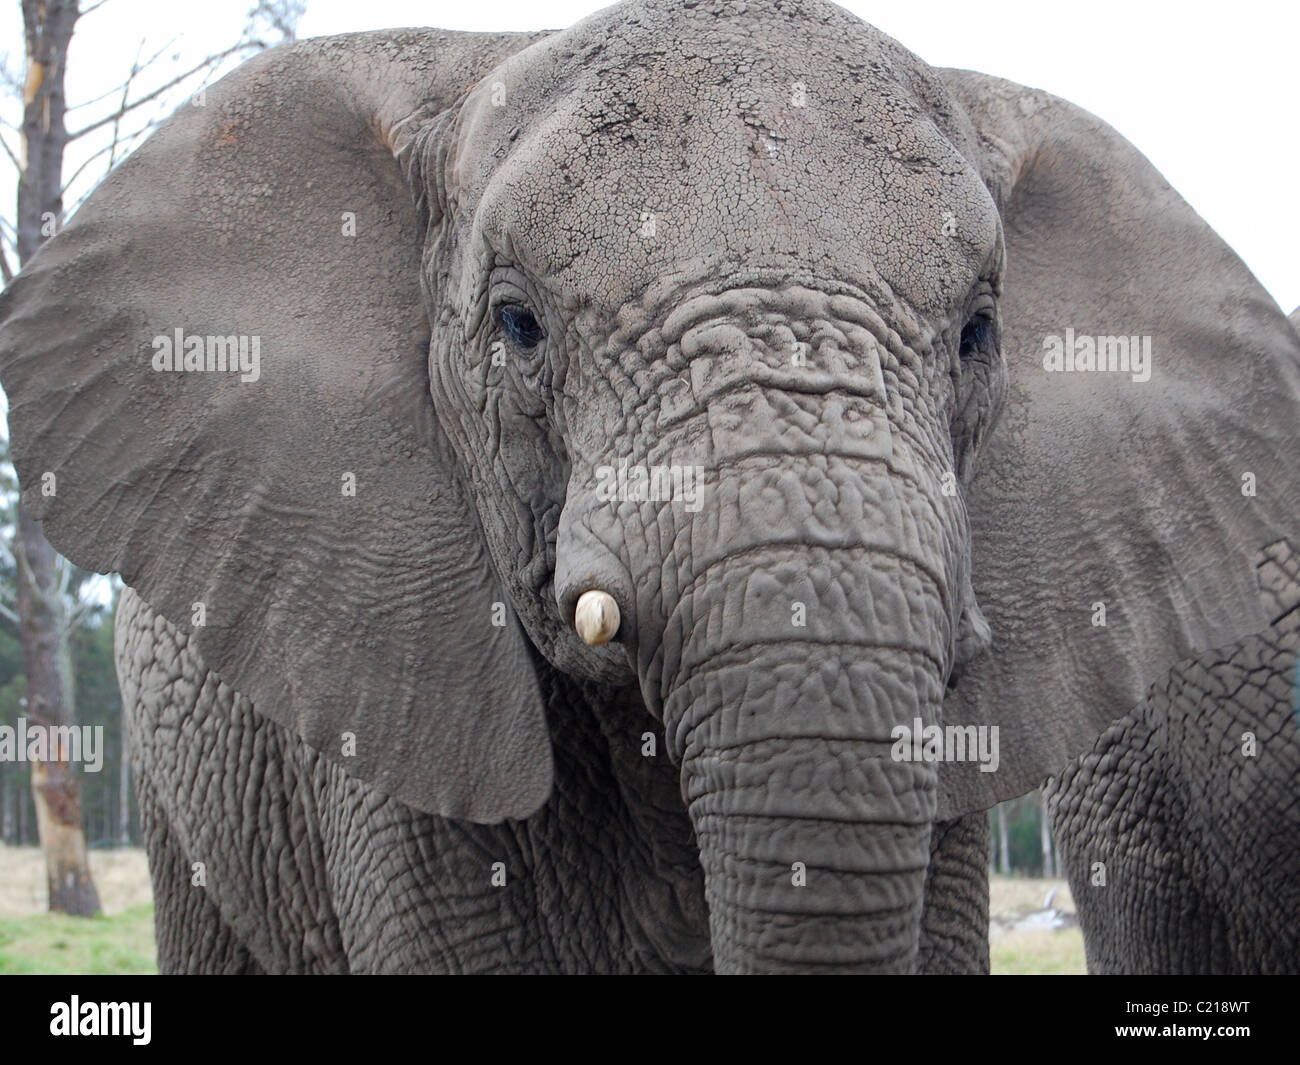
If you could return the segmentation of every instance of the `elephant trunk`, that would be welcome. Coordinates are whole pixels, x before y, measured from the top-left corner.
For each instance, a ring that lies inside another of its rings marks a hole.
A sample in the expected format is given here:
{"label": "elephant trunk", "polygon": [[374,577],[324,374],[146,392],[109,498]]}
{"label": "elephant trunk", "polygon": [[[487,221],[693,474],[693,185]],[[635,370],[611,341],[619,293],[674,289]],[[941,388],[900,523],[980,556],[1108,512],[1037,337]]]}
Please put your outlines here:
{"label": "elephant trunk", "polygon": [[[916,967],[932,823],[939,807],[935,762],[909,759],[920,744],[897,744],[899,728],[911,735],[940,723],[945,685],[958,655],[960,618],[971,603],[965,569],[966,518],[961,499],[942,489],[940,474],[951,469],[950,437],[921,417],[929,384],[895,372],[898,356],[866,329],[845,327],[818,348],[823,364],[815,375],[790,368],[789,357],[754,322],[772,311],[766,304],[745,317],[728,305],[719,321],[705,316],[682,337],[680,349],[690,366],[639,459],[649,470],[682,470],[682,489],[630,492],[613,508],[576,466],[558,533],[556,585],[559,602],[575,619],[577,601],[592,588],[605,593],[588,599],[577,627],[594,650],[614,631],[631,654],[647,707],[662,719],[669,752],[682,766],[682,786],[701,852],[716,968],[722,971],[812,970],[909,971]],[[885,391],[885,364],[899,381],[893,400]],[[689,494],[685,470],[696,471]]]}
{"label": "elephant trunk", "polygon": [[[826,572],[850,566],[860,575],[847,610],[843,583],[828,578],[820,595],[797,600],[791,609],[774,593],[798,567],[818,569],[818,559],[791,553],[732,569],[724,579],[705,581],[691,599],[681,652],[681,682],[669,688],[664,707],[670,740],[682,757],[683,788],[701,852],[716,968],[721,972],[813,971],[906,972],[914,970],[937,793],[935,764],[905,759],[912,747],[897,743],[899,725],[911,732],[939,721],[944,679],[945,609],[938,589],[928,590],[917,569],[895,559],[865,559],[856,551],[853,558],[826,559]],[[784,614],[787,630],[782,639],[764,621]],[[748,590],[746,609],[726,597]],[[789,626],[802,613],[803,627]]]}

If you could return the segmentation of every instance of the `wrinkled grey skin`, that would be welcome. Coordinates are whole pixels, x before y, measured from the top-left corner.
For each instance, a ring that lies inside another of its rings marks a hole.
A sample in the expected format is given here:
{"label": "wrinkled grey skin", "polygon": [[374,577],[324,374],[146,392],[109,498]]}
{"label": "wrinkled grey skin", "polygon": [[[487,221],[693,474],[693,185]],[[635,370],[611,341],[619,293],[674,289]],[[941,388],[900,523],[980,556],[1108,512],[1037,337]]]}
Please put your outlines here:
{"label": "wrinkled grey skin", "polygon": [[[566,687],[551,694],[547,709],[556,716],[557,791],[541,813],[509,830],[432,816],[376,794],[257,713],[246,700],[207,672],[185,637],[127,591],[116,614],[119,672],[137,743],[132,755],[154,889],[160,968],[173,972],[708,972],[711,958],[699,854],[681,804],[676,771],[664,761],[647,760],[607,737],[647,727],[635,694]],[[917,963],[925,972],[987,972],[987,817],[978,814],[935,826]],[[511,872],[504,888],[484,890],[489,861],[505,862]],[[207,862],[207,889],[192,886],[194,860]],[[211,809],[242,809],[238,818],[213,816]]]}
{"label": "wrinkled grey skin", "polygon": [[1101,973],[1296,973],[1300,968],[1300,694],[1297,654],[1300,649],[1300,558],[1284,543],[1261,559],[1260,584],[1274,623],[1262,633],[1180,664],[1137,710],[1116,722],[1089,752],[1051,782],[1047,792],[1054,834],[1065,862],[1084,934],[1089,970]]}
{"label": "wrinkled grey skin", "polygon": [[[58,546],[82,564],[125,575],[118,653],[157,888],[160,960],[166,970],[986,971],[985,810],[1078,755],[1177,660],[1264,627],[1251,561],[1300,514],[1300,339],[1236,257],[1114,130],[1058,99],[975,73],[935,70],[846,12],[824,2],[645,2],[615,6],[562,33],[521,35],[397,31],[306,42],[250,62],[131,157],[2,297],[0,360],[25,496]],[[1151,335],[1157,360],[1151,380],[1043,372],[1043,338],[1066,330]],[[261,376],[154,371],[152,338],[175,331],[261,338]],[[999,763],[898,759],[895,730],[917,723],[998,728]],[[602,494],[602,467],[702,467],[703,496],[653,501]],[[573,631],[575,601],[592,588],[614,597],[622,618],[615,641],[590,648]],[[531,346],[501,323],[502,307],[528,308],[544,338]],[[1088,621],[1096,599],[1112,606],[1108,627]],[[1242,497],[1242,468],[1268,490]]]}

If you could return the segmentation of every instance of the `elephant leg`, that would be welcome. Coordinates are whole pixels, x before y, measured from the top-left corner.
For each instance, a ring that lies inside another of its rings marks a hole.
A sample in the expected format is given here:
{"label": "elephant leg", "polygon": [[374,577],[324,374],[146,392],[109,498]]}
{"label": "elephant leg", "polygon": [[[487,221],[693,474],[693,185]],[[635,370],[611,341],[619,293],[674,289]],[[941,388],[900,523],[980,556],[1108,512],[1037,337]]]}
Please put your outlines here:
{"label": "elephant leg", "polygon": [[926,879],[917,970],[923,973],[942,974],[987,974],[989,970],[989,909],[988,860],[990,840],[987,814],[981,811],[932,826],[930,863]]}
{"label": "elephant leg", "polygon": [[[211,674],[187,638],[127,590],[118,608],[116,658],[142,806],[146,807],[162,963],[182,971],[206,971],[245,956],[268,972],[630,972],[701,971],[710,964],[698,855],[678,796],[677,772],[664,757],[644,757],[642,734],[652,723],[628,706],[605,707],[615,718],[597,723],[591,704],[598,696],[564,684],[547,692],[559,771],[552,799],[528,821],[485,826],[437,818],[390,799],[308,748],[293,733],[256,713],[251,703]],[[203,886],[192,884],[194,861],[202,863]]]}
{"label": "elephant leg", "polygon": [[1175,783],[1175,766],[1167,759],[1167,731],[1138,713],[1125,716],[1104,733],[1091,752],[1071,763],[1059,776],[1050,779],[1045,790],[1054,836],[1065,866],[1083,932],[1089,972],[1103,974],[1221,972],[1230,970],[1224,922],[1216,906],[1200,891],[1187,866],[1184,844],[1185,803]]}
{"label": "elephant leg", "polygon": [[326,882],[319,822],[309,786],[313,756],[296,738],[254,714],[250,703],[208,671],[186,635],[155,614],[128,589],[119,604],[115,626],[115,656],[125,719],[130,730],[132,766],[145,827],[154,890],[160,966],[181,971],[223,971],[247,965],[269,972],[341,972],[348,968]]}
{"label": "elephant leg", "polygon": [[659,973],[708,971],[710,964],[702,875],[688,820],[680,806],[678,773],[663,754],[662,732],[657,734],[658,757],[645,756],[642,735],[655,724],[629,704],[602,694],[600,720],[587,703],[596,697],[558,680],[559,687],[546,690],[557,768],[555,790],[545,806],[528,821],[486,826],[438,818],[382,796],[319,758],[313,776],[331,890],[351,968],[364,972],[413,971],[551,973]]}
{"label": "elephant leg", "polygon": [[154,899],[158,971],[163,974],[191,973],[206,974],[261,974],[265,971],[224,920],[208,893],[192,884],[192,865],[174,837],[148,780],[137,776],[136,793],[147,852]]}
{"label": "elephant leg", "polygon": [[1090,972],[1273,973],[1297,971],[1300,937],[1295,918],[1300,909],[1300,809],[1295,784],[1300,780],[1300,731],[1297,727],[1297,653],[1300,648],[1300,557],[1283,541],[1264,551],[1257,565],[1262,599],[1273,624],[1261,632],[1180,663],[1143,702],[1104,733],[1094,747],[1049,784],[1048,802],[1084,931]]}
{"label": "elephant leg", "polygon": [[[1276,628],[1179,668],[1166,687],[1103,734],[1095,747],[1049,784],[1049,807],[1084,932],[1089,971],[1103,973],[1271,973],[1296,971],[1300,940],[1294,917],[1300,904],[1296,840],[1300,838],[1300,812],[1295,801],[1295,781],[1300,778],[1300,742],[1295,723],[1295,633]],[[1300,615],[1289,622],[1292,629],[1300,629]]]}

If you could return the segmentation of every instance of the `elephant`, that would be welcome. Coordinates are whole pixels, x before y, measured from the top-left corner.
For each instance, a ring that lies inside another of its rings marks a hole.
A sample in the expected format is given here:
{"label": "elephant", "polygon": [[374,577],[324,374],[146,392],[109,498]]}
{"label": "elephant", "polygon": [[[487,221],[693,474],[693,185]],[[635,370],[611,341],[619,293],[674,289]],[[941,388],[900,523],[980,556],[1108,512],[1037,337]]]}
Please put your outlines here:
{"label": "elephant", "polygon": [[1300,679],[1300,553],[1282,541],[1258,557],[1260,591],[1272,622],[1263,632],[1180,663],[1140,706],[1107,729],[1090,752],[1070,764],[1046,789],[1054,836],[1065,863],[1084,935],[1089,971],[1104,973],[1294,973],[1300,970]]}
{"label": "elephant", "polygon": [[822,0],[627,0],[559,32],[494,33],[394,30],[301,41],[250,60],[175,115],[115,171],[0,297],[0,360],[24,505],[78,565],[123,575],[116,653],[155,888],[160,969],[171,972],[987,972],[987,810],[1067,765],[1178,661],[1266,626],[1253,575],[1256,552],[1293,534],[1299,508],[1300,338],[1245,266],[1128,142],[1097,118],[1051,95],[972,71],[934,68],[850,13]]}

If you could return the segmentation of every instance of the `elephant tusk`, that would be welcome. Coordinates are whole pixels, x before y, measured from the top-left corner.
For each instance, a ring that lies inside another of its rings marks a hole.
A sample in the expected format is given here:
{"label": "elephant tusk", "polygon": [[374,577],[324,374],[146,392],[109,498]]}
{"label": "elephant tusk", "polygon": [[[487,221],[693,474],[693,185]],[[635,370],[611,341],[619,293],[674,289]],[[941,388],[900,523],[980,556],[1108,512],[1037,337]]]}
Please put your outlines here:
{"label": "elephant tusk", "polygon": [[576,605],[575,616],[575,628],[585,643],[591,646],[600,646],[610,641],[618,631],[621,619],[618,606],[613,597],[604,591],[588,590],[581,595]]}

